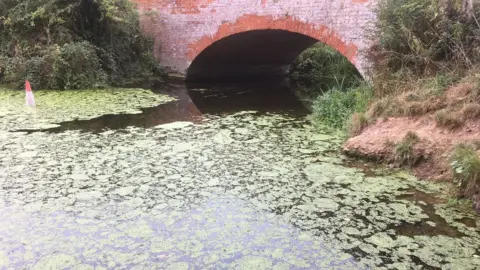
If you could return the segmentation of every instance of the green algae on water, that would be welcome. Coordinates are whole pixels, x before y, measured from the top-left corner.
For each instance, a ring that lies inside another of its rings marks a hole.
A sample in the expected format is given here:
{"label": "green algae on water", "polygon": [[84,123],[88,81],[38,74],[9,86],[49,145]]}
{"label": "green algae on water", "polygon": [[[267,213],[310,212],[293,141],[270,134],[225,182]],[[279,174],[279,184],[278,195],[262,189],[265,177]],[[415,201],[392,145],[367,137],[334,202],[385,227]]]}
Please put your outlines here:
{"label": "green algae on water", "polygon": [[157,94],[145,89],[110,89],[88,90],[78,90],[58,91],[44,90],[34,91],[37,106],[33,108],[25,106],[25,92],[19,91],[0,89],[0,130],[14,130],[43,129],[57,127],[60,122],[79,120],[86,120],[108,114],[120,114],[124,113],[131,114],[141,113],[140,108],[145,108],[152,107],[175,100],[174,98],[166,95]]}
{"label": "green algae on water", "polygon": [[440,200],[436,206],[431,199],[443,190],[441,186],[421,183],[406,173],[384,173],[380,176],[366,175],[360,168],[349,168],[342,165],[343,157],[333,150],[342,142],[332,135],[316,136],[318,130],[306,121],[285,115],[246,112],[225,116],[210,116],[200,124],[181,122],[146,129],[134,127],[121,131],[114,130],[93,134],[74,131],[51,134],[40,132],[31,134],[0,132],[0,165],[0,184],[0,243],[8,252],[0,255],[0,262],[9,267],[20,265],[27,268],[65,262],[77,265],[94,265],[106,268],[158,268],[289,269],[293,268],[326,269],[401,268],[439,267],[469,269],[479,268],[480,237],[478,228],[466,226],[459,221],[464,217],[479,221],[471,210],[450,206]]}

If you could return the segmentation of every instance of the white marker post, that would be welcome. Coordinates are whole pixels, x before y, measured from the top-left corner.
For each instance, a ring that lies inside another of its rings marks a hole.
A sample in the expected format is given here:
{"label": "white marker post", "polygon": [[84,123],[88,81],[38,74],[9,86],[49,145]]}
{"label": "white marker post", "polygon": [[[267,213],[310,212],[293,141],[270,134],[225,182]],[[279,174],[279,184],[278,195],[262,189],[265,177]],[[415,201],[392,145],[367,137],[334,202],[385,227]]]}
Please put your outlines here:
{"label": "white marker post", "polygon": [[30,83],[27,79],[25,83],[26,97],[26,106],[33,107],[35,107],[36,106],[35,101],[31,87]]}

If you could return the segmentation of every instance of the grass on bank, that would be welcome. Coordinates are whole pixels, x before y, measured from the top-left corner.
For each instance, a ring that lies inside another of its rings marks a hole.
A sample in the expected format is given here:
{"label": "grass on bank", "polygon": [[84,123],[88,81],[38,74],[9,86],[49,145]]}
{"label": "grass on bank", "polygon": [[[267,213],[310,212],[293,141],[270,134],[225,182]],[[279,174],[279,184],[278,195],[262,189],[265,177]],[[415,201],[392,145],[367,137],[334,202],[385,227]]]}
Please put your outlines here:
{"label": "grass on bank", "polygon": [[321,123],[330,127],[343,130],[354,133],[357,133],[369,122],[364,113],[373,96],[371,88],[366,84],[362,84],[354,88],[343,90],[336,88],[331,89],[315,99],[313,102],[313,114],[312,114],[314,121]]}
{"label": "grass on bank", "polygon": [[459,144],[455,149],[452,156],[451,161],[451,165],[454,172],[455,179],[460,187],[461,196],[470,196],[475,195],[480,188],[480,160],[475,146],[464,144]]}
{"label": "grass on bank", "polygon": [[373,96],[372,88],[364,82],[356,67],[351,63],[342,55],[326,45],[318,43],[301,54],[292,65],[291,74],[291,80],[299,93],[300,98],[304,100],[311,107],[312,113],[312,118],[314,122],[330,128],[343,130],[352,134],[357,133],[366,125],[368,121],[364,113]]}
{"label": "grass on bank", "polygon": [[394,159],[397,164],[402,165],[413,166],[419,161],[420,157],[414,153],[414,148],[416,144],[421,140],[415,132],[409,131],[401,141],[395,146],[394,151]]}

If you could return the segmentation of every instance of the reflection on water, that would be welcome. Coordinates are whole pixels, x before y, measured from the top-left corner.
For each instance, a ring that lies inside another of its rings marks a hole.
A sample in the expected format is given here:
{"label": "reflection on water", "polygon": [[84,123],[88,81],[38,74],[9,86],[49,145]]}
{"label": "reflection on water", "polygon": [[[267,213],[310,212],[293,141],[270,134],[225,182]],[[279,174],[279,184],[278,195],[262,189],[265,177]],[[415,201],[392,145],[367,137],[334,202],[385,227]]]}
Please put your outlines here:
{"label": "reflection on water", "polygon": [[281,113],[287,113],[291,115],[304,116],[309,112],[307,110],[295,95],[289,84],[288,80],[271,82],[231,83],[218,83],[214,84],[202,83],[189,83],[187,86],[189,90],[190,96],[197,107],[202,113],[215,114],[232,113],[240,111],[245,111],[252,110],[260,112]]}
{"label": "reflection on water", "polygon": [[124,129],[128,127],[135,127],[148,128],[163,124],[179,121],[199,122],[204,114],[225,114],[248,110],[253,110],[263,113],[267,112],[276,113],[286,113],[297,116],[304,116],[309,112],[297,98],[291,89],[288,81],[274,82],[234,83],[207,83],[195,84],[191,83],[187,85],[179,84],[169,84],[153,91],[174,96],[178,100],[150,108],[140,109],[141,113],[135,114],[110,114],[87,120],[76,120],[59,123],[60,127],[36,130],[16,130],[29,133],[41,131],[48,132],[63,132],[69,130],[77,130],[97,133],[105,130],[118,129]]}
{"label": "reflection on water", "polygon": [[155,91],[159,93],[173,95],[177,100],[168,103],[153,107],[140,109],[141,113],[135,114],[110,114],[87,120],[76,120],[59,123],[59,127],[37,130],[17,130],[21,132],[25,131],[29,133],[41,131],[52,132],[63,132],[69,130],[79,130],[85,132],[92,132],[97,133],[105,130],[118,129],[124,129],[128,127],[137,127],[148,128],[163,124],[170,123],[177,121],[187,121],[196,122],[201,120],[202,115],[190,98],[186,89],[183,85],[169,85],[168,88],[162,88]]}

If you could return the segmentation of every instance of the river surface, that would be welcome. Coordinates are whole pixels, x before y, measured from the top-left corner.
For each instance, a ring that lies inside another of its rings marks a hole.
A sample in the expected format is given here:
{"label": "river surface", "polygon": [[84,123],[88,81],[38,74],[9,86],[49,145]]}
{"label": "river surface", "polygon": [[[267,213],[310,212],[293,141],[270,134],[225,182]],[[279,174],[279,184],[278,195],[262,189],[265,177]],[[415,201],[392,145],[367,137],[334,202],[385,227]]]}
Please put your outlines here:
{"label": "river surface", "polygon": [[308,113],[285,84],[266,83],[235,85],[191,85],[188,89],[181,85],[169,85],[155,92],[130,90],[86,92],[36,92],[38,108],[25,108],[23,93],[6,90],[0,92],[0,269],[480,269],[480,247],[479,220],[469,205],[448,203],[446,192],[450,186],[419,181],[405,172],[388,170],[348,159],[337,151],[343,140],[339,134],[326,132],[308,122]]}

